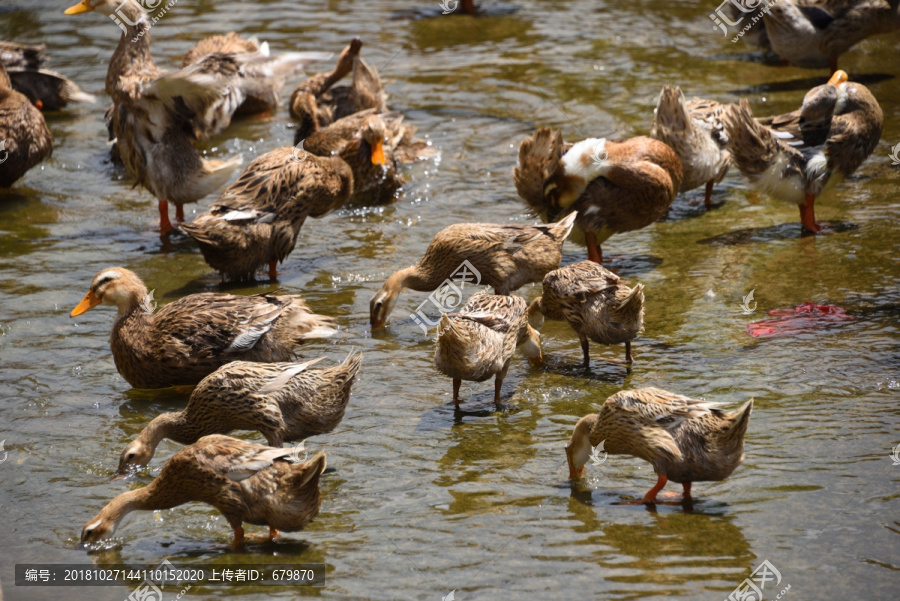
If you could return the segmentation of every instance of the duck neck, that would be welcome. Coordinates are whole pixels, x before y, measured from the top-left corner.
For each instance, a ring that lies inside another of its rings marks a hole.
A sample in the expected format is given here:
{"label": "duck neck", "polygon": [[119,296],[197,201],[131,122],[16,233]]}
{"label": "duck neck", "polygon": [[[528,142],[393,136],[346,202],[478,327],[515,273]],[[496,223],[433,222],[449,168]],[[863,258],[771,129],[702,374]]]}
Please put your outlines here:
{"label": "duck neck", "polygon": [[416,291],[430,291],[434,290],[439,286],[440,282],[435,280],[435,278],[423,272],[419,265],[416,265],[400,270],[391,275],[386,282],[385,287],[389,290],[398,292],[405,287]]}
{"label": "duck neck", "polygon": [[137,437],[136,439],[154,450],[165,437],[181,444],[191,444],[204,435],[212,432],[205,432],[196,424],[186,419],[184,411],[161,414],[152,420]]}
{"label": "duck neck", "polygon": [[132,511],[144,509],[155,509],[152,507],[153,483],[145,487],[120,494],[107,504],[102,511],[102,519],[113,524],[113,529],[115,529],[124,517]]}
{"label": "duck neck", "polygon": [[150,53],[150,20],[147,13],[130,5],[138,0],[126,0],[115,13],[110,16],[122,30],[122,35],[110,61],[106,79],[106,91],[111,97],[117,88],[121,78],[142,74],[150,71],[155,77],[157,69]]}

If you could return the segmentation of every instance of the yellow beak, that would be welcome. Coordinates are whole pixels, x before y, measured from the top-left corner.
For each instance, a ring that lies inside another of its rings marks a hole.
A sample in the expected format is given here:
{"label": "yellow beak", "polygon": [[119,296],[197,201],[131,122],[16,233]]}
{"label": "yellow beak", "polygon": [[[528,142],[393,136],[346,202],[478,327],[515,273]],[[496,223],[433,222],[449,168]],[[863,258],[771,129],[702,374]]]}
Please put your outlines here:
{"label": "yellow beak", "polygon": [[842,70],[838,70],[833,73],[831,77],[827,83],[836,86],[838,86],[848,81],[849,78],[847,73]]}
{"label": "yellow beak", "polygon": [[94,295],[92,291],[89,291],[78,305],[70,312],[70,318],[81,315],[102,302],[101,300]]}
{"label": "yellow beak", "polygon": [[379,165],[384,165],[386,162],[383,149],[383,141],[379,139],[374,142],[372,147],[371,160],[372,164]]}
{"label": "yellow beak", "polygon": [[63,13],[69,15],[78,14],[86,12],[90,12],[94,10],[90,4],[90,0],[82,0],[79,3],[68,8]]}

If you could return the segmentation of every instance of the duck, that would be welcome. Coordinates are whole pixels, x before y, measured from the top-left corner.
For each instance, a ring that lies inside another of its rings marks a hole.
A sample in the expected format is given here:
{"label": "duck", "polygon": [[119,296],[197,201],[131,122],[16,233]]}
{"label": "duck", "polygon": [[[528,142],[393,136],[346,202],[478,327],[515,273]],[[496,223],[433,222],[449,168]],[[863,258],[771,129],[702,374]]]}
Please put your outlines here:
{"label": "duck", "polygon": [[117,473],[123,475],[148,464],[162,439],[168,438],[182,444],[190,444],[209,434],[227,434],[234,430],[258,430],[271,447],[281,447],[285,441],[293,442],[333,431],[343,418],[350,398],[351,388],[362,362],[362,352],[351,352],[342,364],[331,368],[311,369],[321,358],[301,363],[261,363],[241,361],[230,362],[203,379],[192,392],[186,408],[182,411],[162,414],[154,418],[122,452]]}
{"label": "duck", "polygon": [[253,160],[235,182],[229,185],[209,210],[179,228],[197,243],[207,263],[219,272],[224,281],[252,281],[259,270],[267,265],[270,280],[277,279],[277,264],[283,262],[294,249],[301,227],[308,216],[321,217],[342,206],[350,197],[353,186],[353,172],[340,156],[318,157],[292,147],[282,147],[266,153]]}
{"label": "duck", "polygon": [[[335,69],[329,72],[318,73],[297,85],[290,97],[290,116],[300,122],[295,132],[295,145],[310,135],[337,120],[363,110],[372,109],[378,113],[385,112],[387,108],[387,97],[381,80],[376,70],[365,62],[360,56],[362,41],[357,36],[341,52]],[[336,83],[352,72],[352,85],[335,87]]]}
{"label": "duck", "polygon": [[[293,53],[269,60],[263,48],[253,52],[233,53],[215,52],[204,55],[179,71],[166,73],[157,67],[150,53],[150,22],[148,14],[131,3],[120,4],[115,0],[82,0],[64,12],[73,14],[96,11],[107,16],[116,15],[123,33],[110,62],[106,79],[106,89],[113,102],[112,110],[108,112],[107,123],[122,163],[137,183],[150,191],[158,200],[161,236],[167,236],[173,229],[168,213],[168,202],[176,204],[176,221],[184,221],[184,204],[192,203],[222,188],[231,179],[242,162],[240,155],[219,161],[203,158],[195,146],[197,142],[221,134],[230,123],[231,116],[269,80],[276,80],[303,65],[323,57],[321,53]],[[233,43],[233,39],[226,36],[218,42]]]}
{"label": "duck", "polygon": [[723,404],[694,399],[658,388],[640,388],[620,391],[606,399],[598,413],[585,416],[578,420],[566,447],[570,480],[580,480],[594,448],[600,446],[606,453],[630,455],[650,462],[658,478],[656,483],[640,502],[647,504],[656,503],[658,494],[670,480],[683,485],[683,499],[690,499],[692,482],[725,480],[744,460],[744,440],[753,406],[752,399],[733,411],[722,410]]}
{"label": "duck", "polygon": [[615,274],[592,261],[582,261],[551,271],[543,278],[543,293],[530,303],[528,311],[529,324],[539,331],[545,319],[567,322],[580,338],[583,355],[583,367],[590,367],[589,340],[602,344],[625,344],[625,363],[632,364],[631,342],[643,329],[644,305],[643,284],[638,284],[631,288]]}
{"label": "duck", "polygon": [[784,60],[798,67],[815,69],[828,67],[833,72],[838,71],[838,58],[859,42],[873,35],[891,32],[900,28],[900,13],[897,0],[784,0],[779,2],[770,2],[768,10],[762,16],[766,37],[772,50]]}
{"label": "duck", "polygon": [[326,456],[321,451],[307,461],[298,461],[291,448],[275,448],[216,434],[203,437],[175,453],[165,464],[156,478],[147,486],[122,493],[105,505],[82,529],[80,540],[86,546],[111,537],[124,517],[133,511],[168,509],[191,502],[201,502],[211,505],[223,514],[234,532],[233,546],[239,548],[245,544],[244,523],[269,527],[268,540],[272,541],[280,535],[280,531],[293,532],[302,530],[315,518],[321,507],[320,477],[326,466]]}
{"label": "duck", "polygon": [[778,199],[798,205],[802,229],[817,234],[822,228],[816,221],[814,207],[816,198],[853,173],[876,148],[882,133],[883,113],[876,99],[864,85],[849,81],[846,72],[838,69],[825,84],[815,87],[806,94],[800,109],[787,114],[756,120],[746,99],[726,110],[722,117],[733,162],[752,186]]}
{"label": "duck", "polygon": [[499,407],[502,384],[506,376],[516,348],[520,348],[535,366],[542,362],[540,335],[527,323],[527,304],[522,297],[495,295],[482,291],[472,296],[459,312],[449,315],[443,312],[437,332],[434,357],[434,364],[440,372],[453,379],[453,402],[458,407],[460,403],[459,392],[462,380],[480,382],[495,376],[494,403]]}
{"label": "duck", "polygon": [[339,156],[348,164],[353,174],[353,187],[348,203],[358,205],[379,205],[393,202],[404,181],[399,169],[395,152],[407,133],[402,123],[402,116],[396,113],[379,114],[372,110],[365,110],[343,118],[312,134],[301,143],[302,150],[319,157]]}
{"label": "duck", "polygon": [[678,155],[665,143],[643,136],[620,140],[591,138],[578,142],[566,150],[561,133],[545,127],[523,140],[519,148],[517,165],[514,170],[514,180],[517,191],[532,213],[547,222],[566,216],[571,211],[578,211],[571,240],[587,247],[589,261],[602,262],[601,244],[613,234],[636,230],[646,227],[664,216],[681,186],[683,171]]}
{"label": "duck", "polygon": [[687,102],[680,87],[668,85],[663,87],[656,107],[649,136],[664,143],[672,148],[681,162],[683,175],[679,191],[683,193],[705,185],[704,203],[708,208],[711,204],[713,186],[724,179],[731,162],[730,155],[725,147],[724,130],[720,119],[725,105],[715,101],[699,98]]}
{"label": "duck", "polygon": [[57,111],[65,108],[72,103],[93,103],[97,100],[93,95],[86,93],[75,83],[61,74],[42,67],[48,60],[45,45],[26,44],[0,40],[0,63],[6,68],[13,89],[25,95],[36,108],[43,111]]}
{"label": "duck", "polygon": [[335,333],[333,318],[313,313],[302,299],[294,295],[277,296],[266,294],[247,296],[213,293],[192,294],[176,300],[154,313],[155,304],[145,285],[134,272],[123,267],[112,267],[100,271],[93,279],[86,297],[70,312],[70,317],[76,317],[101,304],[116,306],[118,314],[109,339],[117,370],[132,387],[150,389],[195,385],[223,365],[232,361],[283,362],[293,360],[297,346],[310,339],[328,337]]}
{"label": "duck", "polygon": [[9,188],[29,170],[51,156],[54,146],[53,138],[40,111],[22,94],[13,89],[5,67],[0,63],[0,188]]}
{"label": "duck", "polygon": [[577,214],[573,212],[557,223],[541,225],[463,223],[452,225],[435,234],[423,257],[414,265],[397,271],[390,276],[370,301],[370,324],[373,329],[383,327],[392,311],[403,288],[424,292],[432,292],[458,276],[464,281],[493,287],[495,294],[506,295],[529,283],[541,282],[548,272],[559,267],[562,257],[562,245],[572,230]]}

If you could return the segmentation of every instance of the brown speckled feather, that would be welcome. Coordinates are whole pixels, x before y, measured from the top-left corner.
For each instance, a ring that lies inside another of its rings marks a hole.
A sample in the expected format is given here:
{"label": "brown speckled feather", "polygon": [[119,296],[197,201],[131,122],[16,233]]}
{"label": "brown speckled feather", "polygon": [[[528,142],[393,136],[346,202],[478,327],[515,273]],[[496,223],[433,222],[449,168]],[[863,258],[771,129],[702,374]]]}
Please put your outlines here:
{"label": "brown speckled feather", "polygon": [[308,216],[321,217],[343,205],[349,198],[353,183],[352,171],[340,157],[318,157],[292,147],[283,147],[257,157],[234,183],[229,186],[207,212],[200,215],[191,223],[180,228],[196,240],[208,264],[220,272],[226,281],[252,280],[259,269],[274,261],[283,262],[294,248],[301,227]]}
{"label": "brown speckled feather", "polygon": [[53,148],[53,139],[42,115],[24,95],[12,89],[5,69],[0,64],[0,147],[0,188],[9,188],[30,169],[52,155]]}
{"label": "brown speckled feather", "polygon": [[190,502],[203,502],[211,505],[220,511],[233,529],[239,530],[244,522],[287,531],[300,531],[318,514],[321,504],[319,478],[326,465],[325,456],[322,452],[302,464],[291,457],[291,449],[278,449],[219,435],[205,437],[179,451],[165,464],[157,477],[146,487],[123,493],[106,505],[97,516],[88,521],[82,532],[81,542],[92,543],[111,535],[122,518],[133,510],[167,509]]}

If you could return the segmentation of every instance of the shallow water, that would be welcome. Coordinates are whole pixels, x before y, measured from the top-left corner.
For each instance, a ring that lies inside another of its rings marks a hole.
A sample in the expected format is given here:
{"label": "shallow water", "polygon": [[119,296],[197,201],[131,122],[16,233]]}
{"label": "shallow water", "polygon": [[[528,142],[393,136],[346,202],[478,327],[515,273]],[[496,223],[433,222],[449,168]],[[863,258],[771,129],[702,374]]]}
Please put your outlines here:
{"label": "shallow water", "polygon": [[[90,555],[76,547],[81,527],[113,495],[148,482],[178,445],[165,441],[148,470],[131,483],[109,482],[122,448],[153,415],[182,407],[186,398],[170,392],[134,391],[117,375],[107,343],[113,310],[102,306],[72,321],[68,315],[100,268],[121,264],[137,271],[163,304],[188,293],[219,289],[218,280],[189,241],[177,238],[170,253],[159,248],[155,201],[106,160],[103,78],[120,31],[99,14],[66,17],[56,0],[17,0],[0,8],[0,38],[47,43],[53,67],[100,97],[98,104],[47,116],[58,145],[52,159],[35,169],[0,201],[0,358],[0,435],[9,457],[0,466],[0,577],[6,599],[123,599],[129,588],[25,589],[13,586],[14,562],[157,564],[165,556],[179,566],[241,562],[327,564],[327,582],[322,589],[194,588],[187,598],[233,598],[438,599],[455,589],[457,599],[723,599],[766,558],[779,570],[789,599],[896,598],[900,467],[891,464],[891,448],[900,442],[900,383],[897,170],[888,155],[900,138],[897,35],[868,40],[843,57],[840,66],[871,88],[886,114],[883,141],[859,171],[817,204],[819,219],[837,223],[833,235],[800,238],[797,209],[748,192],[734,170],[715,190],[716,209],[704,211],[701,189],[678,197],[666,221],[610,240],[603,249],[620,275],[646,286],[646,333],[634,344],[636,364],[630,373],[603,359],[622,358],[623,350],[594,346],[590,372],[581,370],[579,342],[563,324],[547,323],[543,332],[545,367],[536,370],[517,357],[503,388],[504,412],[493,411],[491,383],[463,383],[464,412],[453,414],[450,382],[432,366],[433,344],[408,317],[427,295],[404,292],[384,332],[368,331],[368,301],[388,274],[417,260],[435,231],[458,221],[527,222],[510,177],[519,143],[539,126],[561,127],[567,139],[647,134],[655,95],[663,84],[679,83],[687,94],[731,101],[746,95],[761,114],[789,111],[828,73],[767,65],[760,55],[712,30],[712,2],[611,2],[523,0],[520,12],[497,18],[388,19],[410,2],[215,2],[182,0],[152,29],[154,57],[169,68],[201,37],[231,29],[269,41],[273,50],[339,50],[354,35],[364,38],[364,55],[390,82],[391,103],[442,151],[439,160],[414,165],[398,203],[371,210],[345,210],[307,223],[277,285],[304,295],[314,309],[337,317],[342,328],[335,338],[306,346],[303,356],[341,360],[352,347],[366,352],[348,414],[334,434],[308,440],[309,450],[325,449],[334,472],[323,477],[323,511],[307,531],[237,554],[229,550],[230,531],[218,512],[202,504],[134,514],[121,525],[112,549]],[[613,455],[578,486],[568,484],[563,446],[576,420],[619,389],[656,385],[691,396],[733,403],[755,398],[744,463],[726,482],[696,484],[694,506],[625,506],[620,501],[641,496],[656,481],[647,463]],[[751,339],[744,328],[770,310],[808,302],[839,305],[858,319],[785,338]],[[274,118],[239,122],[207,148],[212,157],[243,153],[245,160],[291,141],[292,126],[285,106]],[[754,289],[756,313],[741,314],[740,299]],[[585,250],[567,244],[564,263],[581,260]],[[275,287],[263,282],[236,290],[250,294]],[[519,291],[529,299],[539,294],[534,286]],[[187,209],[201,212],[210,199]]]}

